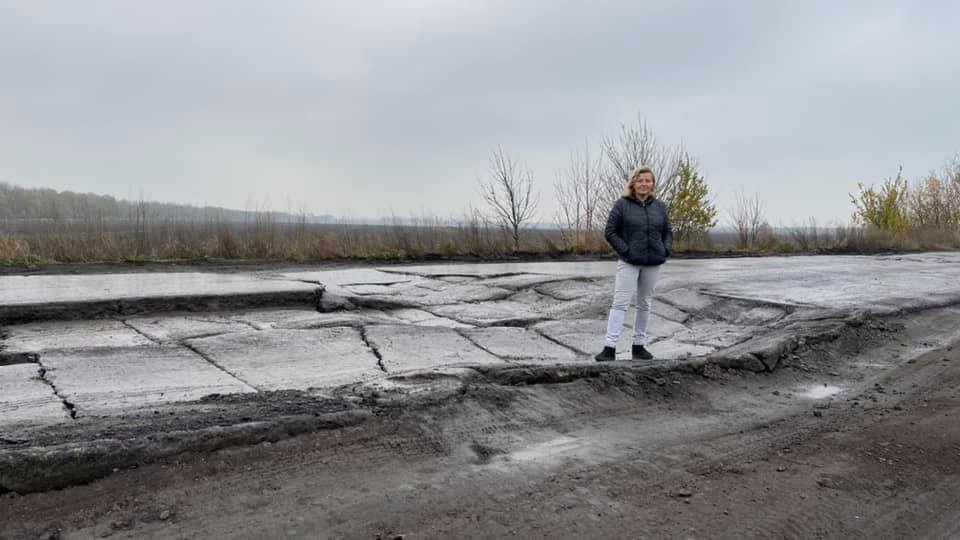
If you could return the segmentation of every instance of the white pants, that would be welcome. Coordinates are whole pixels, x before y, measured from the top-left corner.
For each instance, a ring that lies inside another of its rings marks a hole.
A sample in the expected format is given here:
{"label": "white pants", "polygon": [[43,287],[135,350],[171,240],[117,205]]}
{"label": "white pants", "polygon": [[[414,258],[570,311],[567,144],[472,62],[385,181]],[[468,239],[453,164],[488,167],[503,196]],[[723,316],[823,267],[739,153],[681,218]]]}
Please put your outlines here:
{"label": "white pants", "polygon": [[645,345],[647,338],[647,328],[657,276],[662,265],[650,266],[642,266],[634,265],[618,260],[614,296],[608,319],[605,346],[616,348],[622,330],[625,317],[625,313],[629,306],[631,298],[636,292],[636,304],[637,304],[633,344],[638,345]]}

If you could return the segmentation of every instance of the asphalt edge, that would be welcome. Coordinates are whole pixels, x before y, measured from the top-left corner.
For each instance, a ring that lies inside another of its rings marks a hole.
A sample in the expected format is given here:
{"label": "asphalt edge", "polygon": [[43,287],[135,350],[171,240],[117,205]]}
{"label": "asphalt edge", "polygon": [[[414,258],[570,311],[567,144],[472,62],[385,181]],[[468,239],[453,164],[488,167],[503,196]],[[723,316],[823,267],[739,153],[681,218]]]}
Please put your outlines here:
{"label": "asphalt edge", "polygon": [[351,410],[319,415],[302,415],[281,417],[265,422],[251,422],[228,426],[217,426],[191,431],[166,432],[127,440],[105,438],[81,443],[69,443],[47,447],[0,451],[0,493],[11,492],[22,494],[54,490],[88,483],[111,474],[116,470],[189,453],[207,453],[229,447],[274,442],[304,434],[356,425],[366,421],[371,415],[368,411]]}
{"label": "asphalt edge", "polygon": [[300,291],[272,291],[253,293],[214,295],[193,295],[142,297],[103,301],[49,303],[14,305],[0,305],[0,326],[5,326],[35,322],[109,318],[167,312],[211,312],[270,307],[300,306],[316,309],[320,307],[324,289],[321,284],[316,289]]}

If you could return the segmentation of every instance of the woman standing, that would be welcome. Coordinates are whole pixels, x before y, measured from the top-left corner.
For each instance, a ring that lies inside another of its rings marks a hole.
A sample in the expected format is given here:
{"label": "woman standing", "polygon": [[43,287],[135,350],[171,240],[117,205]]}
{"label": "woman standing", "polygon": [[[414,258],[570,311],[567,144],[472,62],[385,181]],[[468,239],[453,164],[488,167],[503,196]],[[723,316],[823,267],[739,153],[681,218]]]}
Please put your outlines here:
{"label": "woman standing", "polygon": [[609,315],[604,349],[594,357],[597,362],[615,361],[615,352],[631,297],[636,292],[637,305],[632,352],[633,360],[648,360],[654,357],[645,348],[649,315],[656,282],[661,266],[672,255],[672,232],[666,204],[653,196],[656,178],[650,167],[640,167],[632,172],[623,196],[614,204],[605,227],[605,237],[619,257],[617,268],[613,301]]}

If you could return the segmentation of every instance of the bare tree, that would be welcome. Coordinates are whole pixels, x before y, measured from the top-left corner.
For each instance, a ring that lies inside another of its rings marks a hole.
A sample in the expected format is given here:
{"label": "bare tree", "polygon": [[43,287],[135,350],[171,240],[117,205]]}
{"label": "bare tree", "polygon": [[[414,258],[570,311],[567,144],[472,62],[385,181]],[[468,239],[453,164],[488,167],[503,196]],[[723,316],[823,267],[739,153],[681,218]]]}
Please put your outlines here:
{"label": "bare tree", "polygon": [[730,223],[737,233],[738,247],[742,249],[751,249],[756,246],[761,233],[766,225],[765,212],[763,205],[758,195],[748,196],[741,190],[736,197],[734,208],[729,213]]}
{"label": "bare tree", "polygon": [[604,193],[605,210],[609,210],[621,195],[631,172],[639,166],[649,166],[656,176],[656,196],[669,204],[674,193],[681,164],[684,153],[682,145],[664,145],[658,141],[652,129],[643,116],[638,116],[637,124],[632,126],[622,125],[617,137],[605,137],[602,142],[602,150],[607,162],[607,169],[604,175]]}
{"label": "bare tree", "polygon": [[486,181],[481,181],[480,186],[482,196],[492,210],[494,218],[510,236],[513,242],[514,251],[519,251],[520,228],[534,217],[539,201],[539,196],[533,194],[533,178],[531,172],[514,161],[499,146],[492,154],[490,160],[490,178]]}
{"label": "bare tree", "polygon": [[571,153],[569,168],[564,171],[559,171],[555,190],[559,205],[556,220],[567,244],[577,249],[586,245],[592,240],[594,229],[600,224],[597,212],[603,192],[603,179],[601,174],[602,154],[595,159],[591,158],[589,144],[585,141],[582,155],[578,149]]}
{"label": "bare tree", "polygon": [[943,167],[943,181],[945,184],[945,195],[947,203],[948,222],[954,227],[960,227],[960,153],[958,153],[946,161]]}
{"label": "bare tree", "polygon": [[908,190],[906,195],[907,211],[911,226],[921,229],[945,229],[951,225],[952,215],[951,207],[952,202],[948,196],[949,184],[932,172],[913,183]]}
{"label": "bare tree", "polygon": [[802,223],[789,228],[789,234],[798,248],[804,252],[817,251],[820,247],[821,242],[820,233],[815,217],[810,216],[806,223]]}

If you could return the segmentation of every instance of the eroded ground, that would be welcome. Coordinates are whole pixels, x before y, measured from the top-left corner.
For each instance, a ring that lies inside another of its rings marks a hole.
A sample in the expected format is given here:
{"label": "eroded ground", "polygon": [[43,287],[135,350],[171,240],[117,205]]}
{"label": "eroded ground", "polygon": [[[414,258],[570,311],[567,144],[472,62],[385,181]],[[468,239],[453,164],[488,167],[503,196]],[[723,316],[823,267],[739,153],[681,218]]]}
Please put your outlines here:
{"label": "eroded ground", "polygon": [[[958,426],[960,309],[960,257],[948,253],[905,257],[809,257],[671,262],[660,284],[652,326],[656,362],[597,365],[588,356],[598,348],[612,286],[610,262],[440,266],[324,271],[273,271],[234,276],[218,295],[236,295],[221,308],[203,287],[175,286],[171,277],[92,294],[81,276],[71,284],[77,299],[52,282],[46,297],[74,307],[77,320],[12,321],[18,311],[8,308],[0,365],[0,484],[9,490],[0,515],[0,536],[125,537],[504,537],[956,537],[960,531],[960,430]],[[10,295],[22,313],[49,316],[42,285]],[[192,294],[203,297],[196,312],[180,311]],[[283,307],[244,307],[251,294],[258,306],[277,300]]]}

